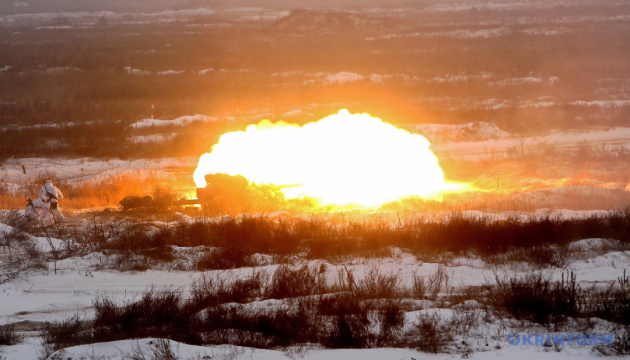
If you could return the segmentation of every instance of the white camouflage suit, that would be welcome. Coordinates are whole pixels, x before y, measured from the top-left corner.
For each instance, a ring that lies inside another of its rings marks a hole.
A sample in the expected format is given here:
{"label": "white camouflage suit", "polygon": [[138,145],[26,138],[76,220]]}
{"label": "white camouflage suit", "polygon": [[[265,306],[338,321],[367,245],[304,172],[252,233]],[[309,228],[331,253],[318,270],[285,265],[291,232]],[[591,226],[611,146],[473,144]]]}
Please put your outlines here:
{"label": "white camouflage suit", "polygon": [[42,200],[43,199],[37,198],[39,199],[31,200],[29,198],[24,214],[29,220],[34,221],[38,221],[36,220],[42,221],[47,214],[49,210],[49,204]]}
{"label": "white camouflage suit", "polygon": [[58,188],[53,185],[51,180],[47,180],[44,186],[42,186],[39,192],[40,199],[49,202],[51,207],[47,210],[51,212],[56,222],[64,222],[65,218],[58,207],[58,200],[63,198],[63,194]]}

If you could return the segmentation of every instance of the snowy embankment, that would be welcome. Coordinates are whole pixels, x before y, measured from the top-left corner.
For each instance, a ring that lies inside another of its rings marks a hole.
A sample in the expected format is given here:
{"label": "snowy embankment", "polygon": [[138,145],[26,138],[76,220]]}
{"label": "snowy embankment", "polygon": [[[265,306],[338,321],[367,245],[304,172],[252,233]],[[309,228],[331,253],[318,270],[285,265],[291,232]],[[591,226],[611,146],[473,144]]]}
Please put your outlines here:
{"label": "snowy embankment", "polygon": [[[522,150],[526,152],[546,146],[551,146],[558,150],[576,150],[589,147],[593,149],[611,152],[612,154],[630,151],[630,128],[616,127],[617,128],[574,131],[557,131],[545,136],[523,137],[508,137],[501,129],[483,134],[474,133],[469,137],[478,139],[453,142],[434,143],[431,147],[438,157],[447,154],[452,157],[476,160],[491,155],[504,155],[510,149]],[[479,127],[484,132],[488,132],[488,127]],[[477,140],[484,138],[488,140]]]}
{"label": "snowy embankment", "polygon": [[85,180],[103,181],[116,174],[127,173],[135,173],[143,171],[152,171],[159,172],[172,167],[193,166],[198,162],[198,157],[124,160],[117,159],[71,158],[12,158],[5,161],[0,168],[3,173],[2,183],[13,187],[32,182],[46,176],[54,177],[59,180],[71,182]]}
{"label": "snowy embankment", "polygon": [[135,129],[150,127],[173,126],[185,126],[190,124],[194,122],[215,122],[220,119],[218,117],[214,117],[203,115],[198,114],[193,116],[184,116],[171,120],[149,119],[145,119],[135,122],[129,126]]}
{"label": "snowy embankment", "polygon": [[[186,360],[205,359],[224,359],[243,360],[247,359],[272,360],[292,360],[296,359],[323,360],[335,360],[394,359],[407,360],[420,359],[443,360],[461,357],[450,354],[428,354],[411,349],[389,348],[361,349],[322,349],[306,347],[291,347],[281,350],[271,350],[227,345],[211,346],[195,346],[179,343],[171,340],[150,339],[128,340],[71,347],[60,353],[65,357],[75,359],[92,356],[102,357],[109,360],[125,360],[135,353],[154,354],[158,356],[151,359],[159,359],[160,351],[164,343],[178,359]],[[477,353],[469,357],[480,360],[493,359],[499,357],[516,360],[544,359],[565,360],[572,359],[577,356],[589,358],[601,357],[591,354],[589,349],[577,347],[556,352],[551,348],[542,348],[534,350],[516,346],[511,346]]]}

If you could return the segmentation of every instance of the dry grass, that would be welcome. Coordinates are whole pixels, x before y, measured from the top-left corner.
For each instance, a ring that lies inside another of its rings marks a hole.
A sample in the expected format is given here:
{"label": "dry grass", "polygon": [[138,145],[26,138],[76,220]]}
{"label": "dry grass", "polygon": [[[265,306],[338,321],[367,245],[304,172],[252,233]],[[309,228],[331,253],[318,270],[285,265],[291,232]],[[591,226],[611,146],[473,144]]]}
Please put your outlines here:
{"label": "dry grass", "polygon": [[0,209],[25,209],[27,197],[33,199],[37,197],[39,189],[46,179],[51,179],[58,188],[63,192],[64,197],[60,202],[61,209],[82,209],[112,207],[117,207],[120,200],[129,195],[146,195],[153,194],[166,188],[177,188],[176,179],[167,176],[155,170],[138,169],[130,171],[115,173],[102,178],[93,178],[79,181],[65,180],[58,180],[54,174],[43,174],[27,183],[19,184],[17,191],[0,190]]}
{"label": "dry grass", "polygon": [[61,183],[60,187],[66,187],[65,193],[67,200],[63,202],[65,208],[76,209],[112,206],[117,206],[119,201],[127,195],[136,194],[142,195],[153,194],[156,190],[160,188],[165,179],[157,173],[153,171],[139,170],[115,174],[101,180],[89,180],[75,184],[67,184]]}
{"label": "dry grass", "polygon": [[21,197],[16,196],[12,194],[4,193],[0,193],[0,208],[5,209],[20,209],[25,208],[26,204],[26,200]]}

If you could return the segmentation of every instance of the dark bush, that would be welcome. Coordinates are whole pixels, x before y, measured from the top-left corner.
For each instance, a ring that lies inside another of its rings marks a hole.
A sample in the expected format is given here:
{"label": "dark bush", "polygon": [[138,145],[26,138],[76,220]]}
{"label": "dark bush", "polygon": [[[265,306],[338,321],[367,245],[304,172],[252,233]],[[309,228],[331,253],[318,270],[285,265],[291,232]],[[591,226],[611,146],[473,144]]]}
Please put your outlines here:
{"label": "dark bush", "polygon": [[43,339],[44,348],[44,352],[48,355],[57,350],[72,346],[94,342],[94,329],[89,321],[83,321],[78,316],[74,316],[58,322],[47,322],[42,326],[41,335]]}
{"label": "dark bush", "polygon": [[311,306],[295,303],[268,310],[250,309],[239,306],[222,306],[209,309],[203,314],[202,327],[204,341],[208,343],[217,344],[225,343],[266,348],[292,345],[297,343],[318,342],[317,336],[318,330],[315,319],[315,313],[310,310]]}
{"label": "dark bush", "polygon": [[461,214],[453,214],[439,221],[416,220],[394,226],[376,222],[376,224],[341,221],[338,225],[335,221],[293,219],[277,222],[261,216],[246,216],[238,220],[229,217],[219,221],[199,220],[191,223],[183,222],[149,229],[147,225],[126,223],[96,227],[87,231],[58,234],[73,244],[88,244],[90,250],[107,250],[130,258],[139,254],[150,261],[144,261],[149,267],[158,262],[168,262],[173,260],[170,246],[190,247],[195,246],[205,246],[215,248],[197,260],[196,268],[200,270],[229,269],[248,265],[248,256],[257,253],[287,255],[306,251],[309,258],[326,258],[333,259],[348,255],[359,256],[389,255],[391,247],[408,248],[419,256],[432,259],[446,252],[465,255],[475,254],[490,262],[521,261],[532,262],[541,266],[563,267],[569,259],[565,246],[572,241],[590,237],[619,239],[623,247],[630,238],[630,212],[615,212],[605,216],[595,216],[583,219],[565,219],[545,216],[497,221],[489,216],[474,217]]}
{"label": "dark bush", "polygon": [[556,325],[565,320],[566,316],[576,317],[581,315],[584,304],[586,300],[585,293],[577,284],[575,275],[569,272],[565,278],[564,273],[561,282],[553,282],[545,277],[540,273],[534,273],[519,278],[515,277],[504,279],[495,274],[495,284],[489,285],[491,289],[488,293],[488,298],[491,304],[498,308],[506,311],[516,319],[529,320],[544,325]]}
{"label": "dark bush", "polygon": [[0,262],[0,284],[4,283],[25,275],[34,270],[48,270],[45,254],[33,240],[25,233],[15,228],[8,232],[4,232],[0,240],[4,240],[3,245],[8,251],[8,256],[5,256],[2,262]]}
{"label": "dark bush", "polygon": [[398,346],[402,340],[401,337],[405,319],[405,314],[401,307],[400,301],[388,301],[382,309],[378,310],[377,315],[380,327],[377,340],[377,345],[382,347],[389,346]]}
{"label": "dark bush", "polygon": [[218,304],[234,302],[239,303],[246,303],[263,297],[266,287],[268,279],[268,275],[266,272],[253,270],[251,276],[241,279],[237,279],[230,283],[220,278],[212,278],[206,274],[203,275],[192,284],[191,291],[192,296],[187,305],[199,310],[218,305]]}
{"label": "dark bush", "polygon": [[192,332],[197,322],[196,314],[184,305],[181,293],[173,290],[157,290],[150,288],[144,292],[139,300],[128,304],[118,305],[110,298],[103,296],[98,298],[94,301],[95,313],[93,324],[94,338],[99,341],[108,341],[151,336],[167,338],[192,343],[200,343],[199,337]]}
{"label": "dark bush", "polygon": [[436,353],[447,352],[448,346],[452,341],[452,336],[448,330],[448,326],[443,321],[437,313],[431,314],[421,314],[414,325],[413,329],[406,334],[408,343],[418,350],[423,352]]}
{"label": "dark bush", "polygon": [[525,255],[522,261],[530,262],[542,266],[552,266],[562,268],[568,263],[568,251],[564,248],[559,247],[551,244],[545,245],[538,245],[529,249],[525,249]]}
{"label": "dark bush", "polygon": [[603,355],[608,356],[626,356],[630,355],[630,326],[624,326],[615,332],[612,346],[608,345],[603,345],[601,344],[593,347],[593,349]]}
{"label": "dark bush", "polygon": [[266,297],[279,299],[310,295],[318,292],[319,278],[317,269],[308,267],[307,264],[298,269],[293,269],[288,265],[281,265],[276,270],[272,276],[270,286]]}
{"label": "dark bush", "polygon": [[185,222],[179,222],[174,227],[162,229],[161,230],[169,235],[175,245],[183,247],[210,246],[213,244],[213,224],[212,224],[202,219],[191,223]]}
{"label": "dark bush", "polygon": [[324,344],[332,348],[365,348],[373,338],[369,331],[369,327],[370,323],[368,318],[367,313],[356,313],[352,314],[348,314],[336,315],[332,320],[332,325],[327,336],[324,340]]}
{"label": "dark bush", "polygon": [[356,297],[349,293],[343,293],[322,297],[319,302],[319,314],[327,316],[327,325],[322,340],[325,345],[332,348],[365,348],[374,340],[374,336],[369,332],[370,321],[368,315],[368,308],[365,303]]}
{"label": "dark bush", "polygon": [[132,347],[131,353],[124,354],[124,358],[128,358],[132,360],[180,360],[177,352],[172,349],[170,340],[165,339],[156,339],[154,344],[153,340],[149,344],[151,345],[148,349],[144,348],[144,349],[138,344]]}
{"label": "dark bush", "polygon": [[381,273],[377,267],[370,267],[366,272],[363,278],[359,280],[354,288],[355,294],[357,296],[364,299],[371,298],[392,298],[401,295],[398,291],[398,287],[399,279],[398,274],[394,273],[386,274]]}
{"label": "dark bush", "polygon": [[152,248],[143,250],[139,252],[139,254],[156,261],[163,262],[171,262],[175,260],[175,255],[174,257],[172,246],[159,246]]}
{"label": "dark bush", "polygon": [[239,268],[248,265],[248,263],[244,249],[237,247],[226,247],[222,248],[212,249],[204,254],[203,256],[196,261],[195,266],[196,270],[219,270]]}
{"label": "dark bush", "polygon": [[630,288],[626,287],[618,287],[613,284],[609,287],[600,291],[596,291],[591,294],[591,302],[587,305],[588,312],[594,316],[613,322],[615,322],[626,326],[630,326]]}
{"label": "dark bush", "polygon": [[15,345],[19,343],[23,340],[23,336],[19,335],[16,330],[15,324],[8,324],[6,325],[0,326],[0,346],[8,346]]}

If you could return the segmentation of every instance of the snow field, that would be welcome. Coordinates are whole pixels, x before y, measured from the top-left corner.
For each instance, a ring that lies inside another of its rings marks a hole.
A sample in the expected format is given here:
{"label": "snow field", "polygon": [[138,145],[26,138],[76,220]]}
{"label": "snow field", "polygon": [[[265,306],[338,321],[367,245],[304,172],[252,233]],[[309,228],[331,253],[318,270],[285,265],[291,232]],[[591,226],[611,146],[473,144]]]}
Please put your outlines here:
{"label": "snow field", "polygon": [[[617,281],[624,269],[630,268],[630,252],[617,250],[621,244],[607,239],[583,239],[566,246],[575,258],[565,267],[540,269],[530,264],[492,264],[476,258],[450,257],[438,262],[423,262],[402,249],[391,249],[391,255],[387,257],[343,259],[338,262],[293,258],[293,270],[305,265],[315,269],[324,269],[323,275],[331,287],[350,272],[359,287],[373,272],[383,275],[396,275],[398,289],[410,289],[413,285],[414,275],[428,279],[441,268],[448,277],[448,286],[441,287],[437,300],[416,300],[402,296],[401,305],[405,311],[405,328],[408,332],[420,319],[429,318],[455,328],[456,335],[455,343],[466,342],[466,347],[459,346],[451,351],[473,351],[475,358],[502,356],[538,356],[560,358],[578,355],[591,357],[590,348],[566,346],[557,353],[546,348],[509,345],[506,336],[515,332],[548,333],[547,329],[534,324],[525,325],[521,322],[498,318],[486,306],[472,299],[456,302],[450,300],[463,289],[491,283],[495,275],[523,276],[539,270],[551,279],[558,280],[568,271],[572,271],[584,289],[593,285],[603,287]],[[0,324],[12,324],[28,321],[39,323],[50,321],[60,321],[75,315],[88,320],[94,313],[92,302],[97,296],[107,296],[122,304],[136,301],[148,288],[171,289],[187,293],[199,278],[200,272],[169,269],[137,272],[120,272],[112,270],[97,270],[101,254],[91,253],[84,256],[64,259],[57,262],[58,273],[54,274],[50,262],[47,271],[35,271],[0,285]],[[312,346],[270,350],[255,349],[237,346],[221,346],[197,347],[170,341],[170,349],[182,359],[193,359],[205,356],[240,358],[251,356],[257,358],[284,359],[301,353],[308,359],[335,359],[344,357],[399,358],[446,358],[447,355],[431,355],[408,349],[391,349],[333,350]],[[65,350],[64,356],[77,357],[95,354],[113,359],[123,359],[139,347],[150,353],[159,340],[153,339],[138,339],[72,347]],[[255,271],[272,275],[280,265],[268,264],[229,270],[204,271],[205,276],[231,283],[239,279],[246,279]],[[23,344],[2,348],[2,354],[9,359],[23,359],[39,341],[36,333],[31,332]],[[243,308],[272,309],[282,305],[286,300],[262,299],[243,304]],[[613,328],[609,322],[595,320],[594,332],[603,333]],[[48,242],[42,237],[31,237],[42,251],[50,251]],[[263,254],[255,254],[254,258],[264,262],[272,261]],[[585,216],[585,212],[567,212],[566,216]],[[0,230],[0,235],[13,229],[4,224]],[[55,246],[62,246],[62,240],[53,239]]]}

